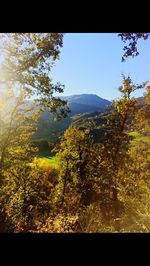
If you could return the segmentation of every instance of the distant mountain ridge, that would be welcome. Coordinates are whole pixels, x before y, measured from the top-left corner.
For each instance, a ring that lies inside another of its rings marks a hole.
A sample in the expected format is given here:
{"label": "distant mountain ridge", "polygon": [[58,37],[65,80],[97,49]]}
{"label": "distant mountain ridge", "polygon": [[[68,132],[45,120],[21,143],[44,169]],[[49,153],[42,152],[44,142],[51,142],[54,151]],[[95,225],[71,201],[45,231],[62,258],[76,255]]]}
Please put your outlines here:
{"label": "distant mountain ridge", "polygon": [[67,101],[68,102],[68,106],[70,107],[72,114],[77,114],[81,113],[90,112],[103,111],[107,109],[108,105],[109,105],[112,103],[108,100],[104,99],[100,97],[95,94],[81,94],[77,95],[65,96],[61,97],[62,99]]}
{"label": "distant mountain ridge", "polygon": [[55,122],[54,119],[55,115],[49,114],[51,113],[47,110],[41,114],[40,118],[39,118],[37,131],[35,135],[36,138],[53,138],[54,140],[54,136],[62,134],[69,126],[72,122],[72,118],[74,115],[83,114],[90,114],[94,112],[102,112],[106,110],[109,104],[110,106],[111,102],[98,96],[94,94],[79,94],[81,95],[62,96],[61,99],[66,100],[71,111],[71,113],[69,113],[67,118],[63,119],[59,122]]}

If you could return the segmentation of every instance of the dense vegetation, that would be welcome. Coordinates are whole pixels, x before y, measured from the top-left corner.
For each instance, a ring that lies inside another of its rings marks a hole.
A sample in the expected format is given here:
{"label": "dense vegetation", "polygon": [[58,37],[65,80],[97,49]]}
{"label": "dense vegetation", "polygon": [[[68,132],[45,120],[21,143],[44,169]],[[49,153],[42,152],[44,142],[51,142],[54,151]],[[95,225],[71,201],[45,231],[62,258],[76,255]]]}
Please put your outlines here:
{"label": "dense vegetation", "polygon": [[[32,139],[37,129],[37,122],[42,111],[37,108],[37,102],[33,100],[33,105],[28,106],[25,101],[33,95],[34,90],[39,91],[41,106],[49,107],[51,111],[58,111],[58,118],[66,116],[66,103],[53,97],[54,88],[47,76],[49,55],[55,61],[59,53],[59,49],[62,45],[62,35],[56,34],[10,34],[11,42],[7,43],[4,58],[3,70],[9,65],[11,71],[7,75],[8,81],[4,74],[1,78],[2,82],[6,81],[3,88],[3,95],[0,99],[0,226],[0,232],[149,232],[150,228],[149,216],[150,212],[150,205],[149,201],[150,189],[150,141],[149,137],[150,131],[150,88],[146,82],[139,84],[134,84],[129,76],[123,76],[122,84],[119,88],[120,98],[114,101],[109,111],[102,113],[86,114],[74,117],[73,122],[64,133],[60,141],[50,143],[44,139]],[[141,88],[146,90],[141,104],[131,95],[134,91]],[[8,42],[6,34],[1,40]],[[12,74],[12,64],[14,69]]]}
{"label": "dense vegetation", "polygon": [[83,94],[79,95],[75,95],[63,97],[60,97],[64,100],[66,100],[70,110],[70,112],[67,117],[57,122],[57,118],[56,114],[52,114],[48,109],[41,113],[40,117],[39,117],[37,125],[37,129],[33,137],[33,139],[40,140],[38,139],[43,139],[47,140],[52,144],[53,144],[57,143],[64,132],[72,123],[75,119],[77,115],[78,119],[81,115],[90,115],[97,111],[98,112],[102,112],[108,109],[108,107],[111,103],[110,101],[103,99],[96,95],[92,94]]}

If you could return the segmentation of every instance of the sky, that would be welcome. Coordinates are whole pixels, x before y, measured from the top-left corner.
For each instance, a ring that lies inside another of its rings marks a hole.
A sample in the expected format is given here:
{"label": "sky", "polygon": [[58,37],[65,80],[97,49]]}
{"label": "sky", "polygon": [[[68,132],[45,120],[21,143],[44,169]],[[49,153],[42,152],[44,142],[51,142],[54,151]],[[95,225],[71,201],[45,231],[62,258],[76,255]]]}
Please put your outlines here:
{"label": "sky", "polygon": [[[60,59],[55,64],[52,70],[51,76],[54,83],[59,82],[65,85],[64,96],[76,94],[82,94],[86,93],[91,94],[96,94],[101,97],[110,100],[117,99],[120,95],[117,88],[121,85],[122,79],[121,74],[130,75],[130,76],[134,83],[140,83],[147,80],[150,80],[150,40],[139,40],[138,47],[140,54],[139,56],[132,58],[128,58],[123,64],[121,61],[123,54],[123,49],[124,45],[117,33],[68,33],[64,35],[63,46],[60,53]],[[137,91],[134,96],[138,97],[142,95],[143,91]]]}

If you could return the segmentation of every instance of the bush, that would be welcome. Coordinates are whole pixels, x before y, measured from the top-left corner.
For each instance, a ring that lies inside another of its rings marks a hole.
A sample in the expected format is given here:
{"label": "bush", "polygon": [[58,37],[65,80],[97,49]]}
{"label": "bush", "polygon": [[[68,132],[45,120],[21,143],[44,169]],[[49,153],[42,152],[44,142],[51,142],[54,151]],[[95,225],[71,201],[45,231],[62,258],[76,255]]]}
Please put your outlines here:
{"label": "bush", "polygon": [[39,223],[36,232],[43,233],[53,233],[51,232],[58,233],[67,233],[74,232],[74,225],[78,217],[76,216],[78,215],[72,215],[61,212],[54,217],[50,217],[46,220],[45,224]]}
{"label": "bush", "polygon": [[81,209],[79,213],[77,222],[76,223],[76,231],[80,233],[82,232],[87,233],[88,233],[113,232],[114,230],[113,226],[107,225],[104,223],[101,212],[100,208],[97,203],[95,203],[90,205],[85,208]]}
{"label": "bush", "polygon": [[40,220],[47,219],[54,210],[55,212],[55,207],[53,203],[53,200],[58,173],[56,169],[46,169],[40,168],[36,165],[32,166],[20,165],[15,167],[10,168],[3,173],[3,185],[0,191],[1,199],[1,203],[5,209],[7,224],[9,220],[11,223],[11,228],[8,228],[15,232],[19,232],[23,231],[27,232],[30,230],[36,229],[37,223]]}

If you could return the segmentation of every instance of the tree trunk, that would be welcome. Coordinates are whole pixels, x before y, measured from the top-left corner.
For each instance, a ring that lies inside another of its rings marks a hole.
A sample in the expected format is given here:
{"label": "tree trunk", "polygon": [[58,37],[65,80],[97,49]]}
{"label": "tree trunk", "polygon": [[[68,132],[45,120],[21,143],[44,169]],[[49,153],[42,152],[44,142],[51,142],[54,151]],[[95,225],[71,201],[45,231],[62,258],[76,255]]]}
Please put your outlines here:
{"label": "tree trunk", "polygon": [[119,215],[120,217],[119,203],[118,196],[118,192],[116,188],[113,188],[113,200],[114,210],[114,214],[115,218],[114,219],[115,223],[114,227],[115,225],[115,231],[120,232],[120,220]]}
{"label": "tree trunk", "polygon": [[64,203],[64,199],[66,191],[67,180],[68,174],[68,161],[67,159],[66,171],[65,172],[64,181],[63,188],[62,197],[61,204],[61,208],[63,208]]}

